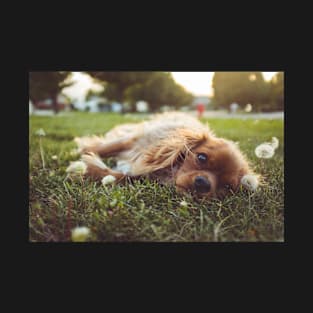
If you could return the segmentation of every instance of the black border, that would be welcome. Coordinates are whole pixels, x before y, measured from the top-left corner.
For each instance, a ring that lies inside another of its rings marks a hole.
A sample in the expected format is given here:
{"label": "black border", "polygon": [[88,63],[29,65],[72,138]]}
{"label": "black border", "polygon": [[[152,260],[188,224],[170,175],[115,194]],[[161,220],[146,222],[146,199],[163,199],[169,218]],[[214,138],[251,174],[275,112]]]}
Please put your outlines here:
{"label": "black border", "polygon": [[[14,125],[17,129],[10,137],[10,158],[15,165],[13,169],[9,168],[9,176],[15,175],[9,181],[8,185],[12,186],[9,197],[13,215],[14,227],[15,249],[21,252],[21,257],[36,259],[46,262],[63,257],[70,259],[83,256],[84,261],[88,259],[97,262],[104,261],[108,263],[124,265],[140,265],[145,266],[151,262],[159,262],[164,265],[174,258],[177,262],[171,264],[179,267],[180,262],[193,261],[200,262],[204,267],[209,265],[202,263],[209,262],[210,266],[217,266],[219,262],[228,266],[228,260],[232,262],[231,266],[240,265],[240,258],[248,267],[262,260],[269,266],[268,256],[274,266],[278,266],[277,260],[283,261],[287,257],[292,241],[292,237],[289,232],[293,228],[288,224],[292,222],[289,208],[290,194],[285,204],[285,242],[273,243],[141,243],[92,243],[79,245],[70,243],[28,243],[28,110],[26,106],[18,110],[12,104],[10,108],[14,117]],[[290,70],[277,50],[273,55],[266,53],[262,57],[245,53],[235,52],[231,49],[221,51],[214,48],[210,51],[188,50],[178,52],[166,49],[160,53],[150,54],[151,50],[145,50],[138,54],[135,48],[129,50],[125,49],[121,50],[117,49],[108,50],[102,49],[78,53],[58,53],[54,56],[53,52],[43,53],[41,49],[27,53],[25,62],[20,68],[20,82],[14,81],[12,95],[18,96],[14,103],[28,103],[28,72],[35,70],[47,71],[52,70],[69,70],[73,71],[88,70],[148,70],[171,71],[234,71],[238,70],[261,71],[284,71],[286,79],[285,84],[285,96],[290,80]],[[290,123],[287,110],[288,102],[286,96],[285,117],[285,147],[287,147],[286,136],[286,120]],[[284,166],[286,172],[287,161]]]}

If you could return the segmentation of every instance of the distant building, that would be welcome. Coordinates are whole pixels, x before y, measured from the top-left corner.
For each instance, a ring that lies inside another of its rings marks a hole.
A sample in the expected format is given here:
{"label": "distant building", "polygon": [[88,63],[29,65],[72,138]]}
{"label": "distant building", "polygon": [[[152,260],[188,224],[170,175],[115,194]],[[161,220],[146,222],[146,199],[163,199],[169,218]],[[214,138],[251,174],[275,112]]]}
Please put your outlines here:
{"label": "distant building", "polygon": [[139,112],[147,112],[149,108],[148,103],[145,101],[138,101],[136,104],[136,110]]}
{"label": "distant building", "polygon": [[234,102],[230,104],[230,112],[232,113],[236,113],[239,107],[238,103]]}
{"label": "distant building", "polygon": [[[34,101],[34,103],[30,102],[29,107],[30,105],[30,114],[32,114],[38,110],[39,111],[43,110],[48,111],[52,111],[54,108],[53,103],[53,99],[51,98],[45,98],[47,99],[42,99],[38,101]],[[60,93],[60,94],[57,95],[56,100],[56,104],[58,111],[69,109],[70,102],[68,98]]]}
{"label": "distant building", "polygon": [[122,112],[123,108],[123,105],[121,103],[117,102],[113,102],[112,104],[111,102],[111,110],[114,112],[118,113]]}
{"label": "distant building", "polygon": [[78,99],[74,100],[73,103],[74,108],[81,111],[96,112],[115,112],[119,113],[123,110],[123,106],[121,103],[117,102],[109,102],[106,98],[95,95],[91,96],[88,100]]}

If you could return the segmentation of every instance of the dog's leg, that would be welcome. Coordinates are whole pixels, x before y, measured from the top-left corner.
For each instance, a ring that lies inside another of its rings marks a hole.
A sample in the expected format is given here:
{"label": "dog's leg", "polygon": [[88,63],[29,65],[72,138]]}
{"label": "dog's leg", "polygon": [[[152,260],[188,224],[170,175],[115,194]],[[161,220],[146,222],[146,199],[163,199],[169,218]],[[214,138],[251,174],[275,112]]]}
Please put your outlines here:
{"label": "dog's leg", "polygon": [[89,177],[93,180],[97,181],[101,181],[104,177],[108,175],[112,175],[116,180],[116,183],[120,183],[124,182],[127,176],[121,172],[115,171],[107,167],[101,160],[98,156],[93,153],[90,153],[82,155],[82,160],[86,165],[87,166],[86,170],[84,174],[85,177]]}
{"label": "dog's leg", "polygon": [[89,152],[93,152],[101,157],[108,157],[117,155],[120,152],[130,149],[136,139],[134,138],[127,138],[127,137],[120,139],[112,141],[108,141],[102,138],[95,136],[91,137],[76,138],[73,140],[77,143],[79,150],[79,154],[84,154]]}

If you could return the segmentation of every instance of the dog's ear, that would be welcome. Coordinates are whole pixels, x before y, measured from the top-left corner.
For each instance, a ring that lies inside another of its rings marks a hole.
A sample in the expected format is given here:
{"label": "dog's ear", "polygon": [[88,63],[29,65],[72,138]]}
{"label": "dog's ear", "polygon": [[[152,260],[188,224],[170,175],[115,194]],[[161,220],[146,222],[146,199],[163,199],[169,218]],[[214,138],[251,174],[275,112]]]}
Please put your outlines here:
{"label": "dog's ear", "polygon": [[186,129],[178,129],[170,136],[158,142],[154,145],[148,148],[142,153],[141,157],[136,160],[133,165],[132,172],[138,175],[146,174],[154,171],[168,167],[174,166],[177,161],[183,159],[186,154],[192,149],[199,145],[208,139],[209,133],[204,131],[197,132]]}

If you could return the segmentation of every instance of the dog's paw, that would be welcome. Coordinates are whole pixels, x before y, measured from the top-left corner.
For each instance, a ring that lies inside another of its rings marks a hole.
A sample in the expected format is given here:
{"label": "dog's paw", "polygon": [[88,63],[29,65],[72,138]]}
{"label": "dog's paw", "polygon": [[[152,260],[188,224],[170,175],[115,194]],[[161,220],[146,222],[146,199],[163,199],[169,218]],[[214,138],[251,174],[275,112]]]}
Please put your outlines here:
{"label": "dog's paw", "polygon": [[88,166],[93,166],[97,167],[101,169],[108,169],[107,165],[101,160],[99,156],[92,152],[85,152],[87,153],[83,154],[81,158],[84,163]]}
{"label": "dog's paw", "polygon": [[102,145],[104,140],[103,139],[103,138],[96,136],[91,136],[89,137],[75,137],[74,140],[78,147],[78,151],[80,154],[84,154],[88,152],[96,152],[98,146]]}

